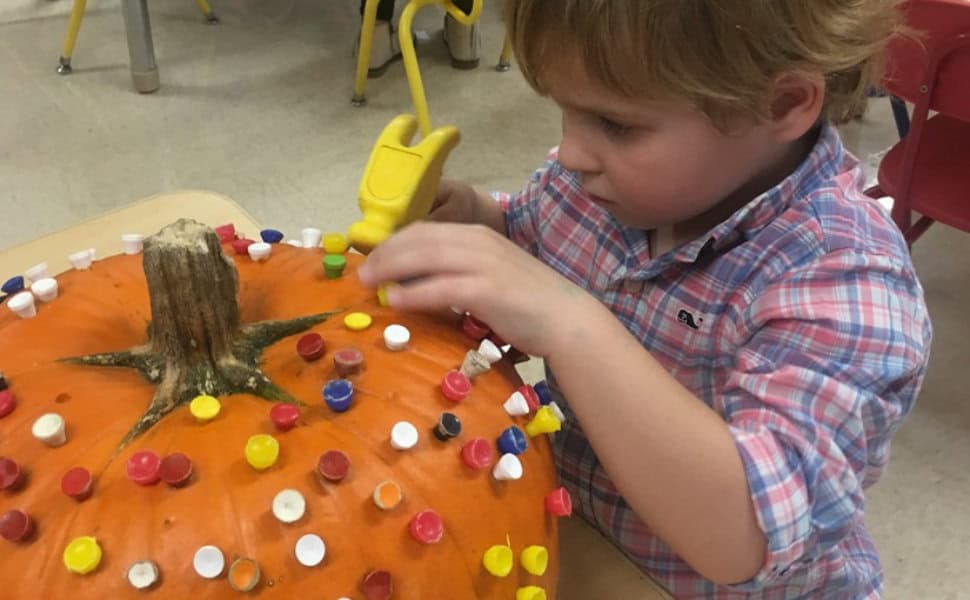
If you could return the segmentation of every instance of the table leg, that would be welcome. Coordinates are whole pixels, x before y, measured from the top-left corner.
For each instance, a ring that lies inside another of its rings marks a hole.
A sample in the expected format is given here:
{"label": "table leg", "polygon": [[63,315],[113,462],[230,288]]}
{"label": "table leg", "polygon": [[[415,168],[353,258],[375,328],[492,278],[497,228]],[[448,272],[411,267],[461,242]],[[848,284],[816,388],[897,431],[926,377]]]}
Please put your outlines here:
{"label": "table leg", "polygon": [[141,93],[150,93],[156,91],[160,85],[159,75],[157,65],[155,60],[149,15],[147,7],[147,0],[121,0],[123,13],[125,21],[130,60],[130,69],[135,89]]}

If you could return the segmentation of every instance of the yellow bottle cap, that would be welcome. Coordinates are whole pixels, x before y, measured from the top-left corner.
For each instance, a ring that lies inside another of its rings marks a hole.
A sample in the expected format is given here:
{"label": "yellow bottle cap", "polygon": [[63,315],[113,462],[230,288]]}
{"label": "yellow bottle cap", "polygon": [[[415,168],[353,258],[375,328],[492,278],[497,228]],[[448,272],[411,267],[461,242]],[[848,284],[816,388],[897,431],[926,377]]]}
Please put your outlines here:
{"label": "yellow bottle cap", "polygon": [[516,600],[546,600],[547,596],[545,591],[543,588],[536,586],[519,587],[516,592]]}
{"label": "yellow bottle cap", "polygon": [[507,577],[513,568],[514,560],[514,556],[510,546],[494,545],[487,550],[483,556],[483,564],[487,571],[494,576],[499,577]]}
{"label": "yellow bottle cap", "polygon": [[358,312],[347,315],[344,320],[344,323],[347,328],[353,331],[361,331],[367,329],[372,323],[372,317],[366,313]]}
{"label": "yellow bottle cap", "polygon": [[341,233],[326,233],[322,239],[322,246],[327,254],[343,254],[347,252],[349,246],[349,242],[347,236]]}
{"label": "yellow bottle cap", "polygon": [[547,406],[542,406],[538,410],[533,418],[524,428],[530,437],[534,437],[542,433],[551,433],[561,430],[561,423],[551,408]]}
{"label": "yellow bottle cap", "polygon": [[63,558],[64,563],[69,571],[78,574],[84,575],[96,570],[102,560],[102,550],[94,537],[87,536],[83,536],[74,539],[68,545],[64,551]]}
{"label": "yellow bottle cap", "polygon": [[269,468],[277,461],[279,454],[279,444],[277,440],[271,436],[266,434],[258,434],[250,437],[247,442],[245,449],[245,454],[247,461],[254,469],[261,470]]}
{"label": "yellow bottle cap", "polygon": [[533,575],[541,576],[546,572],[548,565],[548,551],[544,546],[534,545],[526,548],[521,552],[520,560],[523,567],[527,572]]}
{"label": "yellow bottle cap", "polygon": [[387,298],[387,291],[391,284],[382,284],[377,289],[377,295],[380,306],[386,307],[390,305]]}
{"label": "yellow bottle cap", "polygon": [[198,420],[202,422],[206,422],[215,418],[221,412],[221,404],[217,398],[207,395],[201,395],[194,398],[190,403],[189,409],[191,414]]}

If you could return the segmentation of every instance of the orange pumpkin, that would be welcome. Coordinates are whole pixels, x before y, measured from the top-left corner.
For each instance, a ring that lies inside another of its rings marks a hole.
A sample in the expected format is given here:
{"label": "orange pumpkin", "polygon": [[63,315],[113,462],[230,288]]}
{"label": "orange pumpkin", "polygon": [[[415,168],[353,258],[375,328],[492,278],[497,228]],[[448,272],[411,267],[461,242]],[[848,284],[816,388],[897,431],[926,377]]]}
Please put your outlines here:
{"label": "orange pumpkin", "polygon": [[[259,369],[286,400],[302,402],[296,428],[279,432],[269,417],[275,402],[251,393],[222,394],[220,415],[204,424],[192,416],[187,404],[171,405],[141,431],[132,429],[162,393],[137,370],[76,364],[61,359],[114,352],[160,342],[140,256],[115,256],[58,276],[60,297],[39,307],[37,317],[22,320],[6,309],[0,317],[0,366],[18,405],[0,421],[0,455],[18,462],[28,475],[20,489],[0,493],[0,514],[19,509],[31,517],[36,531],[22,542],[0,541],[0,595],[4,598],[126,598],[139,594],[128,580],[128,571],[151,580],[154,567],[160,575],[150,592],[165,598],[232,598],[255,579],[254,594],[280,598],[365,598],[362,581],[390,577],[396,599],[516,598],[516,589],[536,585],[556,597],[558,551],[556,518],[545,511],[544,497],[556,487],[549,445],[540,434],[521,457],[525,476],[516,481],[497,481],[489,469],[474,471],[461,461],[461,445],[475,437],[493,440],[514,422],[523,427],[527,417],[510,418],[501,406],[518,385],[515,371],[506,359],[473,380],[471,395],[458,405],[444,398],[440,382],[476,344],[455,324],[381,307],[372,291],[359,286],[354,271],[361,257],[347,254],[348,266],[342,278],[327,279],[321,266],[322,250],[275,245],[268,262],[254,262],[223,246],[238,270],[238,321],[244,324],[336,311],[328,319],[254,353]],[[180,453],[192,460],[192,474],[185,486],[139,485],[130,479],[125,466],[132,456],[147,449],[160,457]],[[338,376],[332,359],[335,349],[357,346],[365,357],[364,371],[352,377],[355,399],[347,412],[332,412],[320,396],[325,382]],[[91,535],[103,551],[99,566],[84,576],[67,571],[62,557],[71,540]],[[244,452],[251,435],[269,434],[279,442],[279,458],[272,467],[259,472],[248,463]],[[44,413],[58,413],[66,423],[67,443],[56,448],[45,445],[32,436],[32,424]],[[421,544],[410,533],[411,518],[430,508],[441,517],[445,530],[439,543]],[[286,488],[301,492],[307,512],[294,523],[283,523],[272,511],[275,496]],[[352,462],[347,477],[338,482],[322,480],[315,471],[322,453],[341,449]],[[482,566],[484,552],[509,541],[517,563],[507,577],[495,577]],[[80,502],[61,491],[61,478],[74,467],[85,467],[95,478],[89,497]],[[196,551],[207,544],[218,548],[227,560],[219,578],[205,579],[192,566]],[[293,551],[299,538],[317,533],[326,543],[326,558],[316,567],[302,566]],[[549,549],[549,567],[543,576],[531,575],[519,563],[520,552],[535,544]],[[420,440],[412,450],[395,450],[388,441],[392,426],[402,420],[417,425]],[[309,363],[296,352],[297,340],[308,330],[322,335],[327,354]],[[377,508],[373,491],[385,479],[398,483],[404,499],[391,511]],[[444,410],[458,415],[464,428],[457,438],[442,442],[430,433]],[[381,332],[394,322],[410,329],[411,341],[403,352],[386,349]],[[342,317],[352,310],[371,314],[374,323],[363,332],[346,329]],[[175,311],[191,315],[193,306],[176,306]]]}

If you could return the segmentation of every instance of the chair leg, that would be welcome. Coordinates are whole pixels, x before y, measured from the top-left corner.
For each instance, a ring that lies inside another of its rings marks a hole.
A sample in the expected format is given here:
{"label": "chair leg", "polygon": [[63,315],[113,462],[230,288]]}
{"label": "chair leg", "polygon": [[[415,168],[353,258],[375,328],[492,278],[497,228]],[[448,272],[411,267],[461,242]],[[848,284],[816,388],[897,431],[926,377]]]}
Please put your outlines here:
{"label": "chair leg", "polygon": [[910,126],[910,119],[905,101],[895,96],[890,96],[890,100],[894,118],[900,139],[905,138],[908,133]]}
{"label": "chair leg", "polygon": [[496,71],[503,72],[510,71],[511,65],[512,46],[510,36],[506,33],[505,39],[499,61],[495,67]]}
{"label": "chair leg", "polygon": [[196,0],[198,6],[201,11],[206,18],[208,24],[214,24],[212,25],[219,23],[219,18],[214,14],[208,1],[209,0]]}
{"label": "chair leg", "polygon": [[64,41],[57,71],[59,74],[66,75],[72,73],[71,59],[76,42],[81,23],[85,12],[87,0],[74,0],[66,34]]}
{"label": "chair leg", "polygon": [[360,38],[358,48],[354,92],[351,102],[354,107],[361,107],[366,105],[365,90],[376,22],[378,0],[366,0],[361,22]]}

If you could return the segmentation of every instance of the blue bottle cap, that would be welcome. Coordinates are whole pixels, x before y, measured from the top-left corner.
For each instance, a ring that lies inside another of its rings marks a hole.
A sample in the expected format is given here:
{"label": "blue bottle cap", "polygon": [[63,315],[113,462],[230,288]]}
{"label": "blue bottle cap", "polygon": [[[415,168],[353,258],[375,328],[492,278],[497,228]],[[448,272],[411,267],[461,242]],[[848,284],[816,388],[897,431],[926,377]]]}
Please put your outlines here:
{"label": "blue bottle cap", "polygon": [[533,387],[539,397],[541,405],[549,405],[553,400],[553,395],[546,380],[543,380],[533,385]]}
{"label": "blue bottle cap", "polygon": [[24,277],[19,275],[9,278],[2,286],[2,292],[8,295],[16,294],[24,289]]}
{"label": "blue bottle cap", "polygon": [[350,408],[353,398],[353,385],[351,381],[344,379],[334,379],[327,382],[324,386],[322,392],[325,401],[329,408],[335,412],[345,412]]}
{"label": "blue bottle cap", "polygon": [[435,437],[441,441],[445,441],[457,437],[461,432],[462,427],[460,419],[455,414],[448,412],[442,412],[435,430],[433,430]]}
{"label": "blue bottle cap", "polygon": [[510,426],[502,432],[497,441],[498,448],[501,454],[509,454],[520,455],[527,449],[528,445],[526,435],[521,429],[516,426]]}
{"label": "blue bottle cap", "polygon": [[269,243],[273,244],[281,242],[283,240],[284,234],[280,231],[273,229],[263,229],[260,233],[262,239],[265,243]]}

